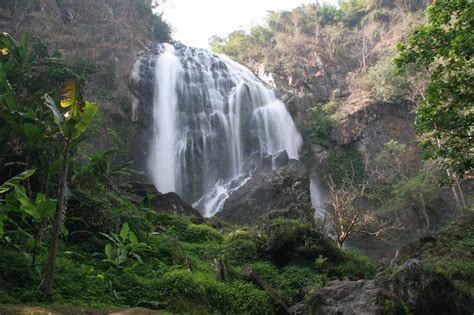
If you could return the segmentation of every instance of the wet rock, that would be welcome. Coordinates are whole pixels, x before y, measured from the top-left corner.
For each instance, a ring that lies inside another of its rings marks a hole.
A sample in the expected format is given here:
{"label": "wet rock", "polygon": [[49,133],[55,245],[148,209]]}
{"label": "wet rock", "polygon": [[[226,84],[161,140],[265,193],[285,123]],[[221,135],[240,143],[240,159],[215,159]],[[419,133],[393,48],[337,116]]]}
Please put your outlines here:
{"label": "wet rock", "polygon": [[282,150],[274,155],[272,159],[273,168],[276,169],[283,167],[287,165],[289,161],[289,157],[287,152],[286,150]]}
{"label": "wet rock", "polygon": [[226,202],[222,210],[216,215],[226,221],[239,224],[254,224],[259,222],[263,216],[275,211],[284,216],[290,218],[297,218],[305,220],[311,220],[314,212],[311,204],[310,193],[310,180],[309,173],[302,162],[295,160],[289,160],[287,165],[281,168],[271,171],[266,168],[261,169],[244,185],[230,196]]}
{"label": "wet rock", "polygon": [[387,291],[376,285],[374,281],[370,280],[346,281],[335,280],[329,286],[310,292],[308,298],[309,303],[305,304],[305,314],[332,314],[337,315],[368,314],[380,314],[383,308],[381,303],[388,295]]}
{"label": "wet rock", "polygon": [[172,214],[177,215],[191,216],[196,217],[201,217],[201,215],[198,210],[197,210],[187,203],[181,199],[179,195],[173,192],[163,194],[159,194],[152,198],[151,203],[152,207],[159,212],[163,212]]}
{"label": "wet rock", "polygon": [[[163,194],[156,190],[155,186],[151,184],[147,183],[135,182],[130,182],[127,190],[131,193],[144,199],[145,199],[145,203],[149,203],[151,207],[155,210],[159,212],[167,213],[177,215],[181,215],[194,217],[201,218],[201,214],[194,208],[183,200],[181,199],[179,195],[173,192]],[[133,200],[138,198],[130,198]]]}
{"label": "wet rock", "polygon": [[457,290],[447,278],[440,274],[430,271],[425,268],[420,260],[416,259],[410,259],[405,262],[383,285],[411,307],[416,314],[472,314],[474,311],[474,306],[472,301],[469,302],[462,294],[456,294]]}

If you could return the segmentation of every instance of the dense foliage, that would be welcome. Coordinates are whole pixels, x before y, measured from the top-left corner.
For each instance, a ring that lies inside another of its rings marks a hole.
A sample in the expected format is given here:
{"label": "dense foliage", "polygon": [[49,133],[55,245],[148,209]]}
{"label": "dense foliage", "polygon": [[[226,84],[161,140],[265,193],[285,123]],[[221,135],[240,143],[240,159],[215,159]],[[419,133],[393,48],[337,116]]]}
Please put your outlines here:
{"label": "dense foliage", "polygon": [[[126,181],[131,172],[129,163],[118,165],[112,161],[116,150],[83,154],[77,148],[85,136],[85,131],[97,111],[97,106],[84,100],[80,85],[85,76],[81,71],[89,67],[71,65],[58,53],[50,55],[44,45],[35,39],[32,46],[26,34],[19,43],[5,33],[2,37],[1,76],[1,140],[7,145],[2,147],[0,182],[0,304],[44,303],[52,299],[55,303],[82,306],[108,307],[115,306],[142,306],[176,312],[272,314],[277,308],[269,293],[244,275],[244,269],[251,267],[280,294],[287,305],[295,304],[304,298],[305,288],[325,285],[329,277],[373,277],[375,265],[361,256],[343,252],[310,225],[296,220],[276,219],[265,222],[259,229],[240,230],[211,220],[209,224],[226,226],[226,232],[221,232],[200,221],[193,222],[190,218],[159,214],[150,208],[149,199],[151,192],[144,195],[133,193]],[[366,262],[363,267],[357,265],[361,259]],[[52,288],[53,274],[55,279],[54,294]]]}
{"label": "dense foliage", "polygon": [[445,0],[435,1],[428,11],[429,21],[413,32],[408,41],[399,46],[400,53],[395,61],[399,67],[409,64],[414,64],[418,69],[431,72],[431,77],[425,93],[423,101],[417,108],[415,126],[421,135],[421,144],[432,157],[442,159],[444,166],[461,178],[474,167],[474,138],[473,134],[474,118],[473,104],[474,100],[474,78],[473,74],[474,66],[473,60],[474,49],[472,43],[474,39],[474,8],[471,1],[465,0]]}

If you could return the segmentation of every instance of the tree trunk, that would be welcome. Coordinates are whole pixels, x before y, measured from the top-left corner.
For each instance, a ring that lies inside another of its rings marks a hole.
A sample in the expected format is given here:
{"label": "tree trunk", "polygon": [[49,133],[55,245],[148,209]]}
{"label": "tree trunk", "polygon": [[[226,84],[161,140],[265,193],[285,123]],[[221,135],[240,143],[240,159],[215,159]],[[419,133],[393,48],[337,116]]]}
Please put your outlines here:
{"label": "tree trunk", "polygon": [[52,229],[51,236],[47,266],[44,285],[46,295],[51,298],[53,294],[53,287],[55,263],[58,249],[59,237],[60,232],[60,228],[63,218],[65,211],[65,194],[67,182],[68,169],[69,151],[69,143],[68,139],[64,139],[63,162],[62,169],[60,174],[58,192],[58,206],[56,212],[55,218]]}
{"label": "tree trunk", "polygon": [[419,196],[421,204],[421,212],[425,219],[426,225],[426,229],[429,230],[430,228],[430,222],[429,217],[426,210],[426,204],[423,196],[420,192]]}

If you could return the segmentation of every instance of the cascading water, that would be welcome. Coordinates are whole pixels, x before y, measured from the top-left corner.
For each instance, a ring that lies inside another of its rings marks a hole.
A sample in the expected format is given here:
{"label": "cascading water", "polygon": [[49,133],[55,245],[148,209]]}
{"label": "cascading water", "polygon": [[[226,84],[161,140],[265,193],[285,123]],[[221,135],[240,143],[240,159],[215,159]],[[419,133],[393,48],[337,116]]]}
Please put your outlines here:
{"label": "cascading water", "polygon": [[163,52],[156,61],[155,78],[155,82],[159,82],[159,86],[155,84],[153,117],[154,119],[154,139],[151,151],[151,165],[150,169],[155,186],[159,188],[163,193],[171,192],[176,190],[176,164],[175,143],[177,139],[177,130],[176,125],[177,121],[177,106],[178,104],[177,91],[181,86],[183,70],[179,60],[174,54],[174,47],[165,43]]}
{"label": "cascading water", "polygon": [[212,216],[220,210],[228,196],[248,180],[255,165],[262,157],[285,150],[290,158],[296,159],[303,140],[285,106],[268,87],[246,68],[224,56],[218,57],[203,49],[196,49],[183,46],[174,47],[165,43],[160,48],[155,64],[155,85],[153,106],[154,134],[149,161],[149,167],[152,178],[159,191],[165,192],[174,191],[193,204],[205,216]]}

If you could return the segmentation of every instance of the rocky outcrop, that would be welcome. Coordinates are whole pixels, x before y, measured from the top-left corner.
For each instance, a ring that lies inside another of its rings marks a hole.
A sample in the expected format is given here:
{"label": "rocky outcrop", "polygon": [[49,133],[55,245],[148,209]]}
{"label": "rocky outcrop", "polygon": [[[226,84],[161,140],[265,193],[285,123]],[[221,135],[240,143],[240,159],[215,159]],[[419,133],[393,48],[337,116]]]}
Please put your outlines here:
{"label": "rocky outcrop", "polygon": [[448,279],[440,274],[425,269],[421,261],[414,259],[410,259],[403,264],[400,268],[383,283],[385,287],[396,295],[413,309],[416,314],[471,314],[474,310],[463,299],[455,300],[454,295],[455,289]]}
{"label": "rocky outcrop", "polygon": [[384,144],[392,139],[402,143],[415,145],[415,131],[413,127],[413,121],[414,117],[407,105],[381,102],[370,98],[363,100],[359,100],[359,104],[344,104],[344,118],[336,124],[332,132],[331,136],[338,146],[342,146],[354,143],[360,152],[371,154],[378,151]]}
{"label": "rocky outcrop", "polygon": [[[311,204],[310,191],[310,180],[309,173],[302,162],[295,160],[289,160],[287,165],[275,170],[271,167],[272,163],[272,159],[263,162],[261,167],[253,177],[244,185],[230,196],[227,200],[222,211],[216,215],[222,219],[233,223],[244,224],[256,224],[264,215],[277,216],[284,216],[288,218],[311,219],[313,215],[314,211]],[[277,161],[282,161],[284,157],[276,158]]]}
{"label": "rocky outcrop", "polygon": [[164,194],[157,191],[154,185],[138,182],[132,182],[127,185],[126,190],[134,196],[128,196],[130,200],[134,200],[137,202],[143,202],[158,212],[166,213],[176,215],[180,215],[201,218],[201,214],[194,208],[180,198],[180,196],[172,192]]}
{"label": "rocky outcrop", "polygon": [[351,315],[356,314],[381,314],[383,307],[381,303],[388,295],[387,291],[376,285],[373,280],[343,281],[337,280],[332,282],[328,286],[314,291],[308,298],[308,302],[305,306],[305,314]]}
{"label": "rocky outcrop", "polygon": [[176,193],[171,192],[164,194],[159,194],[151,199],[151,207],[159,212],[171,213],[169,214],[188,216],[197,217],[201,217],[201,214],[194,208],[181,199]]}

